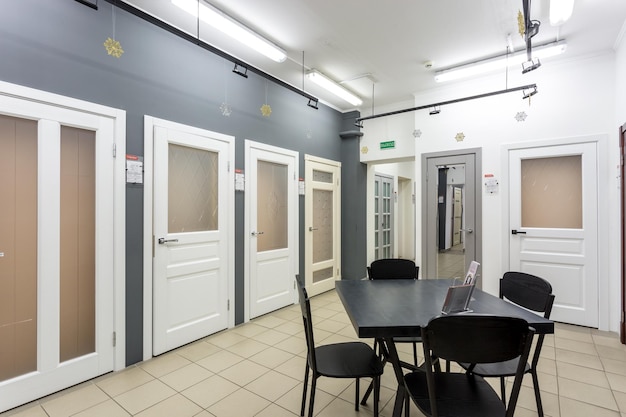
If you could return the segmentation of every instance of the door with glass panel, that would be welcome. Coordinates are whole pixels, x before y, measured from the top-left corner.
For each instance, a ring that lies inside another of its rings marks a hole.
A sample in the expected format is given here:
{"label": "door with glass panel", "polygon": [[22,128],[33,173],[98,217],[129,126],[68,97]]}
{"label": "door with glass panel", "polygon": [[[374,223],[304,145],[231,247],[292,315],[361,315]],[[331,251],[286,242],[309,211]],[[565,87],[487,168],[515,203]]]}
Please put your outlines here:
{"label": "door with glass panel", "polygon": [[111,119],[35,103],[13,103],[5,107],[5,98],[0,98],[0,110],[23,111],[23,115],[0,115],[0,280],[0,412],[110,371],[114,369],[113,232],[113,203],[114,159],[111,151],[114,141],[114,123]]}
{"label": "door with glass panel", "polygon": [[295,281],[297,258],[297,237],[298,200],[296,171],[299,153],[246,140],[246,164],[248,176],[245,186],[246,226],[246,251],[248,258],[246,265],[246,272],[248,307],[247,319],[256,317],[294,303],[296,299]]}
{"label": "door with glass panel", "polygon": [[229,287],[230,263],[228,258],[233,211],[234,177],[229,171],[231,138],[207,131],[205,136],[173,128],[154,126],[154,193],[153,326],[153,354],[159,354],[211,334],[228,327]]}
{"label": "door with glass panel", "polygon": [[375,175],[374,192],[374,239],[375,259],[390,258],[394,257],[393,238],[393,218],[394,200],[393,177],[377,174]]}
{"label": "door with glass panel", "polygon": [[306,182],[305,205],[305,283],[309,295],[315,295],[333,289],[335,285],[335,280],[341,279],[341,225],[340,221],[341,205],[341,195],[340,182],[341,163],[334,161],[305,155],[305,178]]}
{"label": "door with glass panel", "polygon": [[510,224],[509,238],[510,256],[510,269],[530,273],[546,279],[551,283],[556,296],[551,318],[558,321],[593,327],[598,327],[597,203],[598,199],[598,181],[595,143],[576,144],[509,150]]}

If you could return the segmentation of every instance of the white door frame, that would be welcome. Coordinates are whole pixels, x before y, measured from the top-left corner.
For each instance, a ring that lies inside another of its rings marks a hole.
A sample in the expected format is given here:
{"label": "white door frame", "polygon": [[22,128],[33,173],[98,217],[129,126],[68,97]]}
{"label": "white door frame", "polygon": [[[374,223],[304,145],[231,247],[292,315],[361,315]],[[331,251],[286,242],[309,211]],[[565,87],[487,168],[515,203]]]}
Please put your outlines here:
{"label": "white door frame", "polygon": [[[126,326],[125,305],[125,261],[126,257],[125,248],[125,218],[126,214],[125,199],[126,186],[125,181],[126,118],[125,111],[22,86],[0,81],[0,105],[3,109],[2,113],[10,116],[32,118],[32,112],[33,106],[45,106],[46,119],[55,120],[64,120],[63,114],[69,111],[85,115],[89,117],[95,116],[112,120],[112,130],[114,147],[110,150],[114,158],[112,187],[109,191],[113,202],[113,237],[110,243],[113,247],[113,263],[111,270],[113,283],[112,304],[112,323],[116,339],[116,343],[113,349],[113,370],[120,370],[126,367],[125,360],[126,345],[125,330]],[[42,314],[40,310],[37,315],[43,320]],[[96,333],[97,338],[104,336]],[[44,194],[47,190],[39,190]]]}
{"label": "white door frame", "polygon": [[[248,190],[248,182],[245,180],[245,189],[244,204],[245,208],[244,221],[244,296],[245,303],[244,316],[244,322],[250,321],[250,245],[251,221],[250,210],[251,206],[250,201],[253,197]],[[294,279],[299,272],[299,205],[298,182],[296,176],[292,183],[295,209],[293,226],[290,223],[290,240],[293,242],[293,246],[290,250],[293,261]],[[245,157],[246,169],[248,169],[247,177],[257,174],[249,171],[250,151],[253,148],[294,158],[295,163],[294,168],[295,175],[299,176],[299,152],[269,145],[246,139],[245,144]],[[293,296],[293,303],[298,302],[298,294],[294,287]]]}
{"label": "white door frame", "polygon": [[[608,169],[607,164],[599,162],[608,160],[608,150],[606,145],[609,141],[608,135],[603,134],[568,138],[535,141],[507,144],[502,145],[501,151],[502,171],[502,184],[509,184],[510,175],[509,154],[512,150],[551,146],[555,146],[593,142],[597,144],[597,162],[599,178],[608,178]],[[609,330],[610,323],[609,321],[611,306],[610,287],[609,275],[610,269],[609,254],[610,250],[606,233],[609,229],[609,220],[607,215],[598,210],[597,230],[598,236],[598,304],[599,308],[598,315],[598,325],[600,330]],[[507,249],[502,251],[502,258],[501,271],[509,270],[510,260],[510,232],[509,228],[510,222],[510,189],[504,186],[502,202],[502,247]],[[598,195],[609,195],[608,181],[598,181]]]}
{"label": "white door frame", "polygon": [[[144,119],[144,203],[143,244],[143,361],[153,357],[153,270],[153,248],[151,243],[154,242],[153,229],[153,212],[154,146],[154,127],[157,126],[186,132],[190,134],[205,136],[216,134],[206,130],[146,115]],[[234,279],[234,216],[230,216],[227,233],[229,244],[227,257],[229,262],[228,291],[229,300],[235,300]],[[228,328],[234,327],[235,318],[235,307],[232,302],[228,314]],[[229,153],[233,158],[235,154],[234,137],[229,144]],[[233,177],[228,180],[234,182],[234,166],[230,166],[229,174]],[[234,210],[234,193],[229,197],[231,206]],[[218,133],[219,136],[227,136]]]}

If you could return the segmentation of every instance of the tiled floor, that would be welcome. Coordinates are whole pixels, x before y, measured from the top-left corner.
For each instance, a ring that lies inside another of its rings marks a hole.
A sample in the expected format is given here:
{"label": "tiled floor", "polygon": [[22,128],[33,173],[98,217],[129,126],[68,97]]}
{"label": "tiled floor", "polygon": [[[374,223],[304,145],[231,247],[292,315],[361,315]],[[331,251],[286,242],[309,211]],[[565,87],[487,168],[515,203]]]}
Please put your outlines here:
{"label": "tiled floor", "polygon": [[[70,416],[111,417],[135,415],[140,416],[291,417],[299,414],[306,349],[299,306],[295,305],[277,311],[230,330],[224,331],[150,360],[83,384],[8,412],[2,416]],[[620,344],[616,334],[558,324],[555,334],[546,338],[539,367],[543,402],[546,416],[557,417],[607,416],[626,417],[626,347]],[[354,340],[355,334],[336,293],[330,292],[313,298],[312,303],[317,344]],[[357,413],[353,408],[354,385],[352,381],[323,378],[319,380],[315,406],[316,415],[321,417],[372,416],[371,401]],[[515,417],[537,416],[530,377],[526,376]],[[391,416],[395,383],[392,370],[388,368],[383,376],[381,398],[381,416]],[[410,361],[410,345],[400,345],[401,353]],[[421,416],[418,410],[412,407],[411,417]]]}

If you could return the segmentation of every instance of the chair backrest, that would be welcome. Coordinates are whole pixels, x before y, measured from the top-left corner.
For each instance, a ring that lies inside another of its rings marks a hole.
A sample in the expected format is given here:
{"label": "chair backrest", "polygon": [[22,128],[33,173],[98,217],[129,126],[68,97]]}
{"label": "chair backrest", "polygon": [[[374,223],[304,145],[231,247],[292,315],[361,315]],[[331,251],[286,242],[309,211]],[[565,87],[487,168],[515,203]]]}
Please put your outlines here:
{"label": "chair backrest", "polygon": [[419,267],[415,265],[414,261],[406,259],[390,258],[386,259],[380,259],[373,261],[367,269],[369,279],[418,279]]}
{"label": "chair backrest", "polygon": [[427,376],[428,388],[433,415],[437,415],[436,406],[436,389],[433,368],[432,358],[435,357],[455,362],[474,363],[488,363],[505,361],[520,357],[515,379],[508,406],[512,415],[519,395],[519,391],[532,342],[534,331],[525,320],[520,318],[486,315],[470,314],[443,315],[431,319],[426,327],[422,328],[422,336]]}
{"label": "chair backrest", "polygon": [[527,273],[510,271],[505,273],[500,281],[500,298],[504,298],[527,309],[544,314],[544,318],[549,318],[555,297],[552,293],[552,286],[547,280]]}
{"label": "chair backrest", "polygon": [[301,308],[307,347],[307,358],[309,365],[312,369],[316,369],[315,346],[313,332],[313,328],[310,303],[306,290],[298,278],[297,280],[296,278],[299,295],[299,303]]}

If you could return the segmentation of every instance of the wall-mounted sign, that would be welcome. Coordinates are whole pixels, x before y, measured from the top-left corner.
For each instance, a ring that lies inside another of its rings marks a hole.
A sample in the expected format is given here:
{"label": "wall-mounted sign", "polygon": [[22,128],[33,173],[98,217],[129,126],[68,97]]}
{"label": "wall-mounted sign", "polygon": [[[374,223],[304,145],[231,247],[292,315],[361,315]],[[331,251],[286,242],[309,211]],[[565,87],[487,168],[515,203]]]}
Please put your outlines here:
{"label": "wall-mounted sign", "polygon": [[143,184],[143,157],[127,154],[126,157],[126,182],[133,184]]}
{"label": "wall-mounted sign", "polygon": [[395,141],[383,141],[385,142],[380,142],[380,149],[391,149],[395,148]]}

